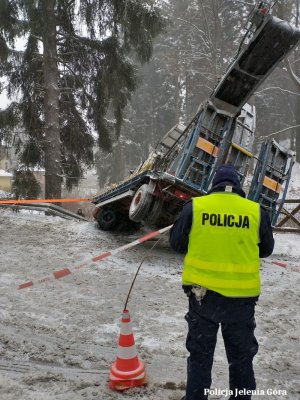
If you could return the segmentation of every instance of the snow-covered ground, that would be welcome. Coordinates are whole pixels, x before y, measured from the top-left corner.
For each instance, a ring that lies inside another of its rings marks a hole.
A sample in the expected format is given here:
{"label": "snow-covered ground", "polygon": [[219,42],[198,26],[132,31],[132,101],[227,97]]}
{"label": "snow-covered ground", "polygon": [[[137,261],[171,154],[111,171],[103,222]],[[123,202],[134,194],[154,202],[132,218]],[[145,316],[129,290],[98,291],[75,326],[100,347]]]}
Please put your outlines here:
{"label": "snow-covered ground", "polygon": [[[0,319],[0,400],[61,400],[98,399],[105,400],[127,398],[145,400],[179,400],[184,392],[187,353],[185,348],[187,299],[181,289],[182,256],[176,254],[170,249],[166,237],[159,242],[141,268],[129,304],[139,355],[146,365],[149,382],[147,387],[130,390],[124,393],[113,392],[108,389],[107,384],[110,366],[115,359],[119,332],[119,322],[126,295],[137,267],[154,243],[148,242],[101,262],[96,263],[60,280],[36,285],[29,289],[17,290],[19,284],[44,277],[59,269],[80,264],[82,260],[90,260],[93,256],[118,247],[133,240],[144,232],[128,235],[110,234],[99,231],[93,222],[73,222],[32,212],[22,211],[16,214],[9,210],[0,209],[0,232],[1,236],[0,257],[0,294],[1,302]],[[255,366],[258,388],[262,390],[272,389],[287,390],[287,396],[268,395],[254,397],[260,399],[283,399],[295,400],[299,398],[299,318],[297,314],[299,307],[299,279],[300,255],[299,236],[291,234],[276,234],[276,248],[273,256],[262,262],[263,288],[256,314],[257,324],[256,334],[260,345],[259,353],[255,359]],[[215,355],[212,387],[224,389],[228,387],[227,363],[222,340],[220,335]],[[272,263],[275,259],[288,265],[285,269]],[[211,399],[220,399],[225,397],[214,395]]]}
{"label": "snow-covered ground", "polygon": [[13,195],[9,192],[4,191],[0,189],[0,199],[7,199],[7,198],[12,196]]}

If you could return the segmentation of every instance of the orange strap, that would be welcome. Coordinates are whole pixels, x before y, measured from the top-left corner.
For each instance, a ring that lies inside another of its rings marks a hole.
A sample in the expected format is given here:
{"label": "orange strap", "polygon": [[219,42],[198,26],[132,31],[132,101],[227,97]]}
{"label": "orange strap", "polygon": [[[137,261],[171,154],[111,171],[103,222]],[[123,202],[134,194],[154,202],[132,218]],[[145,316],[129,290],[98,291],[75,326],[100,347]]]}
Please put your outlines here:
{"label": "orange strap", "polygon": [[217,156],[219,149],[219,148],[212,143],[207,140],[203,138],[199,138],[196,144],[196,147],[210,154],[215,157]]}
{"label": "orange strap", "polygon": [[65,203],[84,202],[88,202],[92,200],[89,198],[66,198],[64,199],[43,199],[23,200],[0,200],[0,204],[21,204],[40,203]]}
{"label": "orange strap", "polygon": [[278,193],[282,192],[282,186],[276,181],[266,176],[265,177],[263,183],[263,185],[269,189],[270,189]]}

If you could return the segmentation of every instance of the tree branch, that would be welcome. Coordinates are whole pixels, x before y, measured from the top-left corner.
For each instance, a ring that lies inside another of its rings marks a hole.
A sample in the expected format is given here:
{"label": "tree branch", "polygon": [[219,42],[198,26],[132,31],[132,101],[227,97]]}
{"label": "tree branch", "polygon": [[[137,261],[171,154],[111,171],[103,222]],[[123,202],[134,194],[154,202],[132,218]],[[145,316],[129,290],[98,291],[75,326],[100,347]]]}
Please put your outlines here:
{"label": "tree branch", "polygon": [[266,88],[254,93],[254,95],[259,95],[259,94],[268,90],[279,90],[284,93],[285,92],[289,94],[296,95],[296,96],[300,96],[300,93],[298,93],[285,89],[284,89],[280,87],[269,87],[267,88]]}
{"label": "tree branch", "polygon": [[298,125],[292,126],[290,126],[279,131],[271,133],[265,136],[261,137],[258,141],[259,143],[263,142],[266,138],[277,135],[277,134],[282,133],[291,129],[294,129],[300,127],[299,123]]}
{"label": "tree branch", "polygon": [[288,73],[290,77],[297,86],[299,89],[300,87],[300,78],[296,75],[291,66],[289,59],[286,59],[285,61],[285,65],[287,69]]}

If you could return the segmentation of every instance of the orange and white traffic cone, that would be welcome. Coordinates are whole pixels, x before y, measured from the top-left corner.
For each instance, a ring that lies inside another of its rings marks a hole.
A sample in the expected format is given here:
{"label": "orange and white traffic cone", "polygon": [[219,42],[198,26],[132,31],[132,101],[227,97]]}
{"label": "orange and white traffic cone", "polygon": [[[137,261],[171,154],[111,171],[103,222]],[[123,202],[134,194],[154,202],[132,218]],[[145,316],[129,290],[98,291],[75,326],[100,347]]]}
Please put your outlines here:
{"label": "orange and white traffic cone", "polygon": [[109,378],[109,388],[113,390],[120,390],[120,391],[134,387],[141,386],[147,384],[144,364],[138,357],[136,346],[131,325],[131,321],[129,311],[125,309],[122,316],[120,333],[118,345],[118,349],[116,361],[112,365]]}

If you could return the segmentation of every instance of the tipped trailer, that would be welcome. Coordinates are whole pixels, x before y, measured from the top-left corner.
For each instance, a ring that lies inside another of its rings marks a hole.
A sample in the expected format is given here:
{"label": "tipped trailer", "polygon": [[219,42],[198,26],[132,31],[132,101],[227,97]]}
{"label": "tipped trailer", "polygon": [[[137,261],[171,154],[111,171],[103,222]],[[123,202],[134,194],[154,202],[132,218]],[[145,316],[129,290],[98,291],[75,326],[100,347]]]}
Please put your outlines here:
{"label": "tipped trailer", "polygon": [[[204,111],[199,112],[187,128],[180,124],[172,128],[157,145],[155,149],[143,163],[127,179],[104,190],[93,198],[95,206],[93,213],[94,217],[98,222],[99,228],[103,230],[121,230],[136,227],[141,223],[155,227],[162,227],[172,224],[176,216],[185,202],[195,196],[199,196],[207,193],[207,179],[212,166],[218,153],[218,144],[221,136],[206,129],[204,134],[199,135],[197,130],[199,126],[203,129],[204,125],[200,117]],[[247,122],[242,118],[237,118],[235,123],[234,144],[239,150],[232,151],[229,156],[232,163],[238,167],[240,158],[240,150],[247,151],[243,146],[253,142],[252,138],[255,127],[255,108],[247,104],[240,115],[247,115]],[[214,115],[212,124],[221,127],[227,122],[227,117],[225,118]],[[247,163],[243,163],[243,168],[239,169],[241,181],[245,180]],[[207,116],[212,111],[208,105],[208,107]]]}
{"label": "tipped trailer", "polygon": [[255,134],[255,108],[247,103],[248,99],[269,75],[272,71],[297,44],[300,37],[300,31],[288,23],[271,15],[271,6],[269,2],[261,2],[251,12],[246,31],[237,55],[205,104],[202,105],[188,126],[177,125],[167,132],[145,162],[125,180],[105,189],[91,200],[95,205],[93,215],[102,230],[120,230],[135,227],[142,223],[149,226],[163,227],[173,223],[184,202],[193,197],[206,194],[209,190],[216,171],[220,165],[230,161],[236,168],[243,186],[251,160],[257,162],[248,198],[258,202],[267,209],[274,226],[284,201],[293,164],[294,156],[292,152],[282,149],[274,140],[263,143],[259,157],[255,158],[252,152]]}

